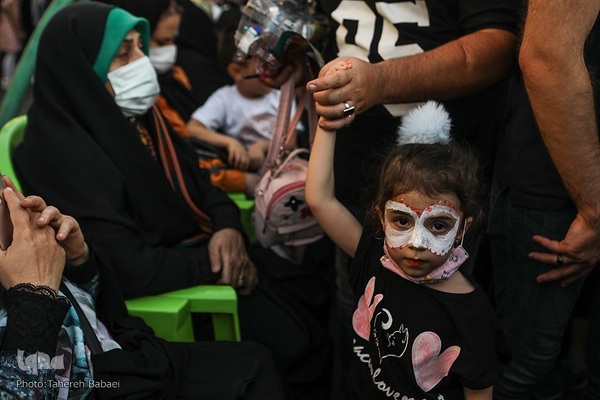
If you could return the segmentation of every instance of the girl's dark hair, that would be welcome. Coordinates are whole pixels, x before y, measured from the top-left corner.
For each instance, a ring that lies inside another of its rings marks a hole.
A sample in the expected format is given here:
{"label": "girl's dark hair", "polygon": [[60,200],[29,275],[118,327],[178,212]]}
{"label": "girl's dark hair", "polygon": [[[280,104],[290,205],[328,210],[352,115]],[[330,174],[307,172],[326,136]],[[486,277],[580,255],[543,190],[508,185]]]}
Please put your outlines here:
{"label": "girl's dark hair", "polygon": [[381,165],[378,191],[371,210],[372,217],[378,218],[377,210],[385,211],[385,205],[388,200],[396,196],[413,190],[424,193],[431,197],[441,194],[452,193],[456,195],[460,202],[460,206],[465,216],[474,218],[469,230],[472,234],[483,227],[486,211],[487,197],[481,164],[475,152],[465,143],[452,140],[447,144],[406,144],[398,146],[386,157]]}

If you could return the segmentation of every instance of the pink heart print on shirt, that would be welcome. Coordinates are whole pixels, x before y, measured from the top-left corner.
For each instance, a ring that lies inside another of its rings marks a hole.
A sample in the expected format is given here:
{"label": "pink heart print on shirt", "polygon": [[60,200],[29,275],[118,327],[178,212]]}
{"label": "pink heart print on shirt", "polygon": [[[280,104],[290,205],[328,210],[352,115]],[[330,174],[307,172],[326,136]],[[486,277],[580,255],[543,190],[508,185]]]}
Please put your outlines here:
{"label": "pink heart print on shirt", "polygon": [[372,277],[368,282],[365,288],[365,292],[360,298],[358,302],[357,308],[353,314],[352,320],[352,324],[355,331],[360,337],[369,341],[371,320],[373,316],[374,310],[377,305],[383,298],[383,294],[378,294],[376,295],[372,304],[371,303],[373,296],[376,278]]}
{"label": "pink heart print on shirt", "polygon": [[437,385],[443,378],[447,376],[452,365],[457,358],[460,352],[460,346],[452,346],[448,348],[440,355],[441,345],[441,341],[439,337],[436,333],[428,331],[422,333],[415,338],[412,349],[412,360],[414,373],[417,383],[422,390],[427,392]]}

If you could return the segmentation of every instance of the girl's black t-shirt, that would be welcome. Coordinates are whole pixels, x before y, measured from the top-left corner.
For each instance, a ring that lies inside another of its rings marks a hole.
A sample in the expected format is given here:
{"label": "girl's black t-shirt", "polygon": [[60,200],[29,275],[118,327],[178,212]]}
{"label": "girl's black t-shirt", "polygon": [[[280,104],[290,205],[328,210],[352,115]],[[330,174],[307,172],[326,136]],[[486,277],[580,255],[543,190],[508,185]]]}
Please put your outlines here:
{"label": "girl's black t-shirt", "polygon": [[380,259],[383,254],[383,241],[365,229],[355,256],[350,279],[358,300],[357,308],[353,316],[353,357],[349,382],[349,398],[372,399],[400,399],[404,398],[423,399],[455,399],[464,397],[463,387],[476,390],[493,386],[498,376],[500,367],[510,358],[507,344],[495,317],[494,312],[485,292],[477,284],[472,292],[464,294],[455,294],[438,291],[428,284],[414,284],[382,266]]}

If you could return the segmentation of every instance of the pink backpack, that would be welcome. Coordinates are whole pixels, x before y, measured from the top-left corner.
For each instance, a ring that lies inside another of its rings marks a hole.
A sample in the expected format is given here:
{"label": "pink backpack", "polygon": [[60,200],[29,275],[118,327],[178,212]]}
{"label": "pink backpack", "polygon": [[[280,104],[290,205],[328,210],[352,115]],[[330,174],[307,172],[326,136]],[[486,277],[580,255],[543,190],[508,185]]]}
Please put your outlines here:
{"label": "pink backpack", "polygon": [[290,116],[294,93],[294,79],[293,74],[281,88],[280,104],[274,133],[260,180],[255,189],[255,210],[253,215],[255,224],[255,233],[260,244],[266,248],[279,243],[293,246],[312,243],[322,238],[324,233],[313,216],[305,201],[305,184],[308,162],[299,155],[310,153],[308,149],[299,148],[290,152],[286,151],[286,143],[294,133],[298,121],[305,107],[309,113],[309,123],[307,128],[310,133],[310,143],[316,127],[316,114],[309,94],[305,93],[303,105],[299,104],[294,117],[290,124]]}

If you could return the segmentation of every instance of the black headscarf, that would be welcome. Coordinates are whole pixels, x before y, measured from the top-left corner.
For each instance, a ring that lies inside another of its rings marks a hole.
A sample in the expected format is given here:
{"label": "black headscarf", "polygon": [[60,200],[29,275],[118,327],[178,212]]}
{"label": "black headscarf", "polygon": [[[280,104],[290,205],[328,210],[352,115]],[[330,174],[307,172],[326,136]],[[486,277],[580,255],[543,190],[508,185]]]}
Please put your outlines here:
{"label": "black headscarf", "polygon": [[103,2],[119,7],[128,11],[134,15],[143,17],[148,20],[151,32],[155,30],[159,20],[164,12],[168,10],[173,1],[171,0],[150,0],[152,1],[144,0],[102,0]]}
{"label": "black headscarf", "polygon": [[[183,195],[171,186],[160,163],[155,160],[140,140],[136,131],[122,113],[93,68],[105,35],[105,29],[112,7],[102,3],[86,2],[69,5],[60,10],[48,24],[40,38],[33,91],[33,103],[28,113],[28,124],[23,144],[15,152],[17,173],[26,192],[40,194],[49,203],[78,219],[87,238],[101,245],[109,257],[117,273],[122,289],[127,297],[162,292],[209,280],[211,276],[206,251],[177,247],[187,239],[201,234],[201,229]],[[183,139],[169,131],[169,136],[178,155],[181,171],[192,201],[211,219],[214,232],[229,226],[242,231],[237,207],[220,191],[211,185],[207,173],[199,168],[194,151]],[[152,117],[149,112],[142,120],[154,136]]]}
{"label": "black headscarf", "polygon": [[[230,77],[218,61],[217,37],[217,27],[210,17],[190,0],[180,0],[183,11],[182,20],[179,35],[177,39],[178,50],[177,65],[184,69],[192,86],[196,98],[200,100],[200,106],[216,90],[221,87],[233,83]],[[163,81],[163,77],[159,76],[162,92],[172,105],[178,110],[184,119],[192,114],[176,104],[181,104],[176,97],[177,88],[169,87],[168,83]]]}

